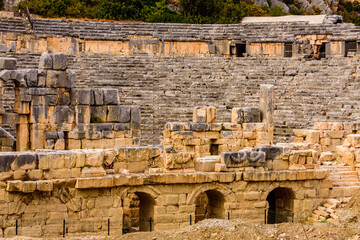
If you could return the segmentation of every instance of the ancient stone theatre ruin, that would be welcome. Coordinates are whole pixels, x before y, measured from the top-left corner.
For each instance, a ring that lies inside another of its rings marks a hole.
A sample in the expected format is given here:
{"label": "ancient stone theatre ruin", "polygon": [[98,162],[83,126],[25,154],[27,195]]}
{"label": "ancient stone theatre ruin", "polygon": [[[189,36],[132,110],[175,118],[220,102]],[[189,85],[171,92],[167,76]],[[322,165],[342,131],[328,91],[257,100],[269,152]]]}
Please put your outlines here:
{"label": "ancient stone theatre ruin", "polygon": [[253,223],[303,222],[332,221],[312,212],[325,204],[337,204],[336,199],[351,196],[360,185],[358,175],[360,164],[360,125],[359,84],[360,28],[342,21],[340,16],[305,16],[297,18],[245,18],[241,24],[223,25],[209,25],[101,22],[33,18],[30,25],[28,19],[2,14],[0,22],[0,237],[26,236],[31,237],[47,237],[101,234],[118,235],[136,231],[156,231],[182,228],[207,218],[240,219]]}

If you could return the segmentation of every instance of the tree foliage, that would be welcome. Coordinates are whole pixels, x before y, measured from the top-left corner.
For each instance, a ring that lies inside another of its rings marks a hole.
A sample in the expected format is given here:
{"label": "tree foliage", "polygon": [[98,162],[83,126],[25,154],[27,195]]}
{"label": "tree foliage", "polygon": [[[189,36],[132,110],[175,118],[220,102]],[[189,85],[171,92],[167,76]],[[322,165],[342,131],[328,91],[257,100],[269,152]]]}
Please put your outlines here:
{"label": "tree foliage", "polygon": [[338,12],[344,17],[344,21],[349,22],[351,22],[358,26],[360,26],[360,2],[358,1],[350,2],[340,1],[339,4]]}
{"label": "tree foliage", "polygon": [[[174,11],[169,8],[166,0],[27,0],[19,5],[20,8],[29,7],[31,13],[39,14],[43,17],[56,18],[62,17],[119,20],[130,20],[151,22],[190,23],[199,23],[203,24],[212,23],[239,23],[244,16],[280,16],[288,14],[279,6],[270,7],[266,6],[258,6],[253,4],[251,0],[179,0],[179,11]],[[345,21],[354,23],[360,26],[360,19],[359,15],[360,9],[360,4],[358,1],[350,2],[343,2],[346,0],[340,0],[338,12],[343,15]],[[298,0],[284,0],[290,7],[290,14],[298,15],[307,14],[320,14],[320,8],[314,8],[314,11],[310,13],[298,8]]]}

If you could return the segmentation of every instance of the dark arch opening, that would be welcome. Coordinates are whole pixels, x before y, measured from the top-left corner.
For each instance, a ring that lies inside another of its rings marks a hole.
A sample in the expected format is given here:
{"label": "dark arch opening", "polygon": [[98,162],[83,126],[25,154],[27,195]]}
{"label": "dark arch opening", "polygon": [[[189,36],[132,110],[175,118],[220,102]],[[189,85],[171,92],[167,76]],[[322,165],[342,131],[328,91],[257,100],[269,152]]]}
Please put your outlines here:
{"label": "dark arch opening", "polygon": [[195,215],[195,223],[204,219],[211,218],[224,218],[225,214],[225,209],[224,207],[225,199],[224,195],[220,192],[215,190],[209,190],[204,192],[203,192],[197,196],[195,203],[196,204]]}
{"label": "dark arch opening", "polygon": [[293,191],[291,189],[287,188],[277,188],[272,191],[269,194],[266,199],[269,205],[269,207],[267,213],[267,223],[272,224],[286,222],[292,222],[293,220],[293,212],[295,195]]}
{"label": "dark arch opening", "polygon": [[150,195],[146,193],[142,192],[136,192],[128,195],[128,199],[124,205],[123,212],[124,210],[123,217],[123,233],[135,232],[142,231],[149,231],[153,230],[154,208],[155,202],[154,198]]}

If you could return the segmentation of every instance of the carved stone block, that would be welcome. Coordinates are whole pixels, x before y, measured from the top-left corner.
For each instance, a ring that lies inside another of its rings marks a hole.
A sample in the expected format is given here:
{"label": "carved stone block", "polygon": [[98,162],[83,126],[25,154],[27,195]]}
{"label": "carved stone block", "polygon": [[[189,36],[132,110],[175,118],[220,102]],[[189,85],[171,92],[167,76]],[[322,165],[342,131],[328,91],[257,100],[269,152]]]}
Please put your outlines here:
{"label": "carved stone block", "polygon": [[221,155],[221,163],[225,164],[228,168],[249,167],[257,167],[264,166],[264,165],[266,161],[266,156],[265,152],[256,152],[243,151],[239,152],[223,152]]}
{"label": "carved stone block", "polygon": [[266,160],[273,160],[279,157],[282,153],[283,149],[282,147],[272,146],[256,146],[253,148],[257,151],[265,152],[266,154]]}

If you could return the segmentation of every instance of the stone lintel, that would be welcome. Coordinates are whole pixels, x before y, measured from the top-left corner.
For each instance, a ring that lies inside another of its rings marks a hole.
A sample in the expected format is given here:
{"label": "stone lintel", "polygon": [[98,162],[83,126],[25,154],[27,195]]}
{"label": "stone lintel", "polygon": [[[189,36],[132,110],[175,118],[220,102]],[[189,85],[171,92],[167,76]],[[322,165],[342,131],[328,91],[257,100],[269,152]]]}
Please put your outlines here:
{"label": "stone lintel", "polygon": [[289,181],[312,180],[319,180],[324,179],[328,176],[329,172],[328,170],[286,170],[282,171],[276,171],[248,172],[244,172],[243,176],[243,180],[249,182],[253,182],[259,181],[257,182],[266,181]]}

